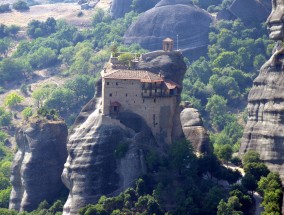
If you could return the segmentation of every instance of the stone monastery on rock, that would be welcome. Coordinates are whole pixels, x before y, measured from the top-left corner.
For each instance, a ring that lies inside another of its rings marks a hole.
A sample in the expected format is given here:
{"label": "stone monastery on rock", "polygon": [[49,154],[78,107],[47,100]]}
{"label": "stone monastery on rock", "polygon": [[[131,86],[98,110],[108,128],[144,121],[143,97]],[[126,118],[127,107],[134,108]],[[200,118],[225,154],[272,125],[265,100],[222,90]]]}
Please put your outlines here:
{"label": "stone monastery on rock", "polygon": [[[111,57],[109,68],[103,70],[101,74],[102,78],[102,114],[113,118],[118,117],[120,112],[132,112],[139,115],[146,121],[147,125],[151,128],[152,132],[158,141],[164,141],[171,144],[171,132],[173,115],[175,114],[175,110],[178,104],[177,96],[180,95],[181,87],[173,81],[165,79],[161,74],[162,73],[157,74],[144,70],[129,69],[125,66],[123,67],[116,58]],[[173,50],[172,40],[168,38],[163,41],[164,52],[169,52]]]}

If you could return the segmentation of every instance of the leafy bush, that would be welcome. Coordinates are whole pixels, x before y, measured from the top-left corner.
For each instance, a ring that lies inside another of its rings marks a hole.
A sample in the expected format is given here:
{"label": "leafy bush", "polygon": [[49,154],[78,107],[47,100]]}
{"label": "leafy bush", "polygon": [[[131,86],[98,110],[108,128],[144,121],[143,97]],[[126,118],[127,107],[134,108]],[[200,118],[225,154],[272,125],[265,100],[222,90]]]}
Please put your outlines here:
{"label": "leafy bush", "polygon": [[0,107],[0,126],[9,126],[11,124],[12,116],[11,112],[5,110],[4,107]]}
{"label": "leafy bush", "polygon": [[116,158],[121,159],[119,158],[123,158],[126,154],[129,148],[129,143],[127,142],[122,142],[118,144],[114,152]]}
{"label": "leafy bush", "polygon": [[11,11],[10,6],[10,4],[4,4],[0,5],[0,13],[4,13],[9,12]]}
{"label": "leafy bush", "polygon": [[22,116],[23,116],[25,120],[26,118],[26,120],[33,115],[33,112],[31,107],[26,107],[22,112]]}
{"label": "leafy bush", "polygon": [[18,1],[14,3],[13,2],[12,8],[13,6],[13,9],[20,11],[24,11],[29,10],[29,6],[28,5],[25,1],[20,0]]}
{"label": "leafy bush", "polygon": [[20,96],[18,93],[14,92],[13,92],[9,94],[5,97],[4,102],[5,106],[11,107],[15,107],[16,106],[24,100],[24,97]]}

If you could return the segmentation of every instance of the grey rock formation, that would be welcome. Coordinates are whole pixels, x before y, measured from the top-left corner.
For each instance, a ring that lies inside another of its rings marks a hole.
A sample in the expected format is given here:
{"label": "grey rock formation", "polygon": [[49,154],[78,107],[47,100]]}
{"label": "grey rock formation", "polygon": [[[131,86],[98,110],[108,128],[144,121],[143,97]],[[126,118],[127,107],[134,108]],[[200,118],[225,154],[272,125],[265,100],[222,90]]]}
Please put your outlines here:
{"label": "grey rock formation", "polygon": [[[254,81],[253,87],[250,91],[248,98],[248,121],[245,128],[240,150],[240,154],[243,154],[250,150],[254,150],[258,152],[261,158],[267,165],[271,171],[279,173],[283,184],[284,180],[284,116],[284,96],[283,92],[284,88],[284,48],[277,43],[272,56],[262,67],[258,76]],[[270,38],[276,40],[284,40],[283,28],[284,29],[282,18],[284,13],[284,1],[276,1],[272,0],[272,12],[268,19],[268,27],[270,34]],[[283,205],[281,210],[284,210]]]}
{"label": "grey rock formation", "polygon": [[157,74],[161,73],[167,79],[173,80],[175,82],[181,86],[183,81],[184,75],[187,67],[183,59],[183,55],[179,52],[172,52],[157,51],[148,53],[142,55],[142,61],[138,62],[137,66],[136,64],[136,69],[147,70]]}
{"label": "grey rock formation", "polygon": [[[142,118],[134,114],[128,113],[123,114],[122,118],[117,120],[100,114],[97,108],[87,119],[85,122],[75,128],[70,136],[68,147],[69,156],[65,164],[65,168],[62,175],[62,180],[69,190],[69,196],[64,208],[64,214],[78,214],[78,209],[90,203],[95,203],[101,195],[116,195],[132,185],[137,178],[146,172],[146,168],[144,155],[147,148],[153,148],[157,147],[154,139]],[[128,143],[129,147],[126,153],[121,159],[115,156],[115,151],[119,144]]]}
{"label": "grey rock formation", "polygon": [[248,23],[255,22],[259,23],[260,22],[264,22],[268,16],[271,10],[271,1],[269,0],[235,0],[229,8],[229,11],[236,17],[242,20],[243,22]]}
{"label": "grey rock formation", "polygon": [[111,16],[116,19],[116,18],[120,18],[124,16],[127,13],[131,11],[131,8],[132,0],[114,0],[112,1],[111,10]]}
{"label": "grey rock formation", "polygon": [[45,200],[52,202],[57,199],[65,188],[61,180],[61,175],[67,156],[67,147],[66,149],[68,131],[66,124],[62,121],[57,121],[35,118],[16,132],[16,141],[18,146],[18,150],[14,159],[12,168],[11,181],[13,187],[11,192],[9,208],[19,211],[31,211],[37,208],[39,203]]}
{"label": "grey rock formation", "polygon": [[[284,149],[284,120],[283,122],[284,114],[284,97],[283,93],[284,85],[284,81],[283,77],[284,73],[284,48],[280,46],[277,42],[272,57],[263,65],[258,76],[254,81],[254,84],[248,96],[248,121],[244,133],[243,140],[241,146],[240,153],[243,154],[249,150],[255,150],[260,153],[261,159],[265,161],[271,170],[277,170],[280,174],[283,181],[284,179],[284,159],[283,155]],[[272,1],[272,11],[268,19],[268,27],[270,34],[270,38],[275,40],[284,39],[283,31],[284,27],[281,18],[283,15],[284,1]]]}
{"label": "grey rock formation", "polygon": [[134,10],[139,13],[143,12],[155,6],[155,4],[159,2],[159,0],[155,0],[139,1],[138,6],[137,4],[135,8],[132,7],[133,0],[114,0],[112,1],[111,10],[111,14],[112,18],[119,18],[124,17],[124,15],[132,10]]}
{"label": "grey rock formation", "polygon": [[186,108],[181,112],[180,116],[183,132],[187,140],[191,142],[195,151],[203,153],[211,153],[212,151],[212,147],[209,140],[209,136],[205,128],[204,128],[202,120],[198,110],[197,110],[193,108]]}
{"label": "grey rock formation", "polygon": [[[121,192],[131,185],[138,177],[147,172],[145,161],[145,154],[150,150],[163,154],[165,145],[158,144],[144,120],[139,115],[128,112],[120,113],[118,118],[112,118],[101,114],[101,90],[97,90],[97,94],[82,110],[75,122],[74,127],[69,137],[68,148],[68,156],[62,176],[62,180],[69,190],[69,196],[67,201],[64,206],[64,215],[73,215],[78,214],[78,209],[94,202],[95,204],[101,195],[113,196]],[[159,73],[162,68],[164,71],[164,75],[168,77],[174,77],[174,80],[181,84],[186,68],[182,55],[176,52],[170,53],[163,52],[161,53],[149,54],[146,61],[139,62],[136,68],[146,68],[154,72]],[[178,137],[182,137],[182,132],[179,117],[180,112],[177,106],[175,121],[176,127],[172,134]],[[114,152],[121,143],[128,143],[129,148],[125,153],[123,157],[117,157]],[[96,87],[100,87],[99,83]]]}
{"label": "grey rock formation", "polygon": [[126,44],[139,43],[142,47],[151,51],[162,49],[162,40],[169,37],[175,40],[175,49],[177,49],[177,35],[179,35],[179,43],[178,48],[182,50],[185,56],[193,58],[198,58],[202,52],[201,51],[206,49],[208,42],[209,27],[213,19],[209,13],[193,5],[183,4],[183,0],[178,0],[173,2],[171,1],[163,1],[159,3],[153,8],[147,11],[139,17],[137,21],[130,26],[124,36],[124,41]]}

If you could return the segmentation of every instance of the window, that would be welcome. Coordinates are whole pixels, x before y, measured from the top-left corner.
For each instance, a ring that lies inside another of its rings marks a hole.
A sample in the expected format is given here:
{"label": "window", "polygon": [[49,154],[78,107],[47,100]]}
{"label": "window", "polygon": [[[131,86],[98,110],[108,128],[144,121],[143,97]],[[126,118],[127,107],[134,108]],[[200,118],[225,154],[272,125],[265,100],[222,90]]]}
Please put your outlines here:
{"label": "window", "polygon": [[110,92],[109,97],[112,97],[112,93],[111,94]]}
{"label": "window", "polygon": [[126,94],[126,98],[128,96],[127,92]]}
{"label": "window", "polygon": [[154,99],[154,103],[156,103],[156,99]]}
{"label": "window", "polygon": [[116,85],[118,85],[118,82],[116,82]]}
{"label": "window", "polygon": [[107,85],[109,85],[109,82],[107,82]]}

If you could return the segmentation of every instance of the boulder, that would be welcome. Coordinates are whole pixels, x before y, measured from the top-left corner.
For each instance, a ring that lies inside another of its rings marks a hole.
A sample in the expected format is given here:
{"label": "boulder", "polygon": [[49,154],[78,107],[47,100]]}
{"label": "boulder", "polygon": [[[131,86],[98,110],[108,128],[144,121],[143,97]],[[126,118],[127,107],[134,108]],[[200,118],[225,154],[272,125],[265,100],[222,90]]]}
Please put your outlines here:
{"label": "boulder", "polygon": [[195,151],[202,153],[211,153],[212,151],[212,147],[209,140],[209,136],[205,128],[204,128],[202,120],[199,113],[197,109],[191,108],[186,108],[181,112],[180,116],[183,132],[187,140],[190,141]]}
{"label": "boulder", "polygon": [[240,19],[244,22],[249,24],[250,23],[255,22],[260,23],[265,21],[270,13],[271,9],[271,0],[235,0],[229,8],[229,11],[236,17]]}
{"label": "boulder", "polygon": [[67,156],[67,147],[66,149],[68,130],[64,121],[34,118],[31,122],[26,124],[19,129],[16,134],[16,139],[18,150],[13,161],[11,177],[12,189],[9,206],[10,209],[14,209],[18,211],[31,211],[36,209],[41,201],[46,200],[51,203],[58,199],[64,190],[66,189],[61,180],[61,175]]}
{"label": "boulder", "polygon": [[140,16],[139,16],[138,20],[129,27],[124,36],[124,41],[126,44],[139,43],[142,47],[151,51],[162,49],[162,40],[169,37],[175,40],[175,49],[177,49],[177,34],[178,36],[178,48],[182,51],[184,55],[193,59],[197,58],[202,54],[206,53],[206,48],[208,44],[208,35],[210,31],[210,25],[213,20],[212,16],[210,14],[194,5],[188,4],[184,4],[182,0],[177,0],[173,2],[169,1],[162,1],[153,8],[147,11]]}

